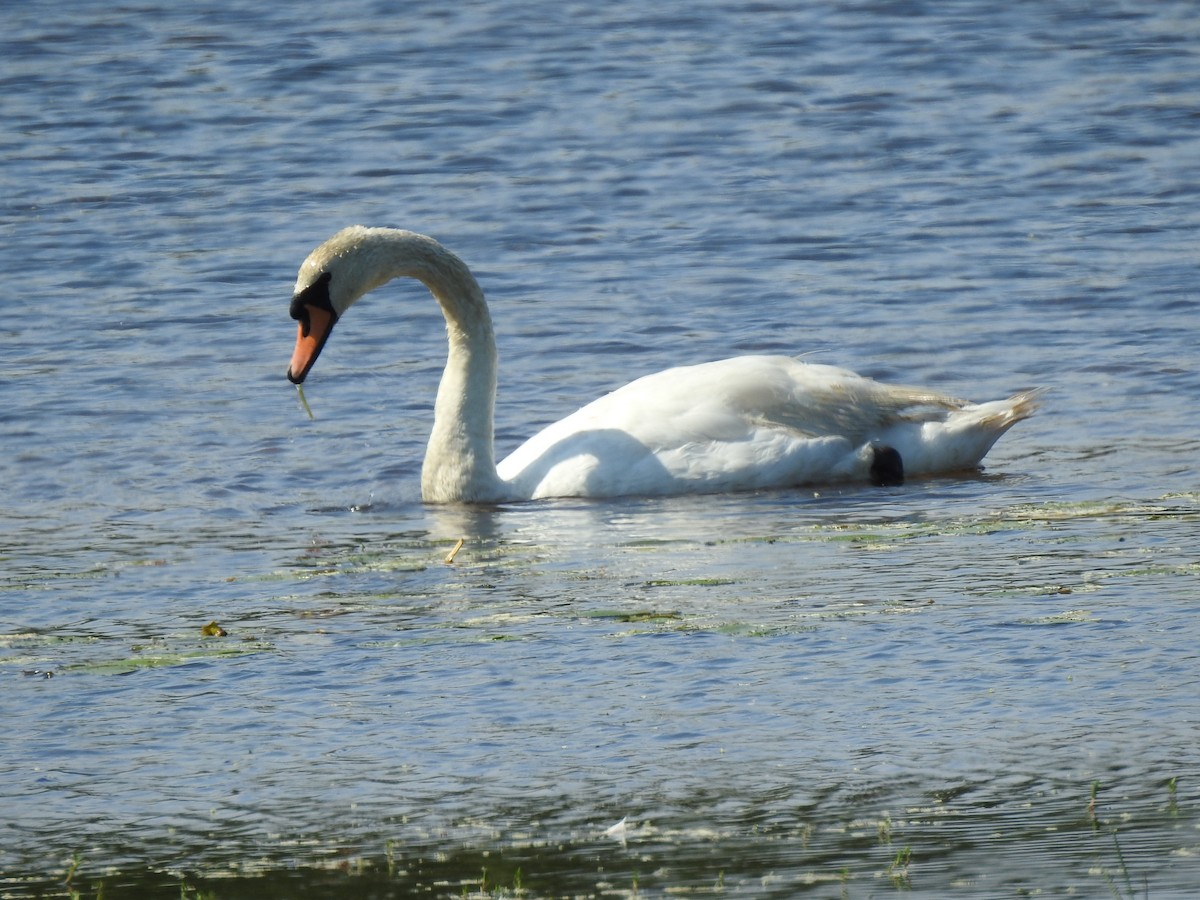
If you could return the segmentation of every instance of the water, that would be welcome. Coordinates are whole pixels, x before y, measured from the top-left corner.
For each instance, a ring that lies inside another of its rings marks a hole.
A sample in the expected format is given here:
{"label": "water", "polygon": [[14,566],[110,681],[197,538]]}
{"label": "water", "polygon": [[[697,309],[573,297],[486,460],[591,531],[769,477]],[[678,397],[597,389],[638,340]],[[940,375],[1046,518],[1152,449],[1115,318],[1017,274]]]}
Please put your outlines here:
{"label": "water", "polygon": [[[479,4],[58,4],[52,18],[32,4],[3,11],[3,319],[0,544],[0,891],[6,896],[690,895],[849,896],[1191,896],[1200,880],[1200,602],[1196,244],[1200,215],[1200,29],[1191,4],[1001,4],[542,4],[490,0]],[[347,316],[307,386],[317,419],[307,421],[283,376],[295,331],[286,309],[297,265],[312,246],[349,222],[403,226],[436,235],[471,263],[491,299],[502,353],[499,450],[635,374],[740,352],[786,351],[983,400],[1036,384],[1051,388],[1043,411],[1001,440],[980,477],[734,496],[441,510],[419,503],[418,468],[443,350],[438,312],[416,285],[394,285]]]}

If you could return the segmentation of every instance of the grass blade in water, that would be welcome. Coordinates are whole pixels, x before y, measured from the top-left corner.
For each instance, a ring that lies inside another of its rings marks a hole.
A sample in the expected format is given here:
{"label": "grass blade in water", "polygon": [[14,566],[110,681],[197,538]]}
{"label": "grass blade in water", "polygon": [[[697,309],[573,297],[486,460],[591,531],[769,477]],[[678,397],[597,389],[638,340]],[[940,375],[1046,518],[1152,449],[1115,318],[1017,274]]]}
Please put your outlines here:
{"label": "grass blade in water", "polygon": [[296,386],[301,403],[310,420],[316,420],[307,401],[301,384],[297,384]]}

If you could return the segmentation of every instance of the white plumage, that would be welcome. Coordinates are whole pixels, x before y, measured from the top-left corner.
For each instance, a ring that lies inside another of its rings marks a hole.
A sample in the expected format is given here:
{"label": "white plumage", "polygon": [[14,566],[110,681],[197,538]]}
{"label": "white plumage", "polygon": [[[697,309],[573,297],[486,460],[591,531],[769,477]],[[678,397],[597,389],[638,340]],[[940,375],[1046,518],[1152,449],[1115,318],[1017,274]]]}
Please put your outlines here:
{"label": "white plumage", "polygon": [[422,280],[440,303],[448,325],[449,355],[435,405],[435,420],[422,472],[422,495],[428,502],[488,502],[570,496],[589,497],[724,492],[878,478],[874,465],[882,449],[896,451],[905,477],[973,469],[1007,428],[1032,414],[1036,406],[1035,390],[984,404],[972,404],[923,389],[886,385],[836,367],[806,363],[786,356],[746,356],[672,369],[639,378],[540,431],[496,466],[492,447],[497,354],[490,316],[479,286],[463,262],[431,238],[405,231],[354,226],[339,232],[311,253],[300,269],[291,314],[301,322],[288,377],[297,384],[304,380],[337,319],[361,296],[395,277],[408,276]]}

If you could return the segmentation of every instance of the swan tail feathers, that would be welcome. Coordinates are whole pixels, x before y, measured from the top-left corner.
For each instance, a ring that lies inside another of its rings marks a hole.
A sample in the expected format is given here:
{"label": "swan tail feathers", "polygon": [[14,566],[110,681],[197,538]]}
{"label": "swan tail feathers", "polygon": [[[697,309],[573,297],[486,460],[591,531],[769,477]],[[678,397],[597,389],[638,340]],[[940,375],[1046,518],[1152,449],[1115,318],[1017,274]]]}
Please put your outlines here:
{"label": "swan tail feathers", "polygon": [[979,420],[980,425],[1002,434],[1017,423],[1031,417],[1039,408],[1041,398],[1047,393],[1045,389],[1038,388],[1021,392],[1003,401],[981,404],[979,411],[983,413]]}

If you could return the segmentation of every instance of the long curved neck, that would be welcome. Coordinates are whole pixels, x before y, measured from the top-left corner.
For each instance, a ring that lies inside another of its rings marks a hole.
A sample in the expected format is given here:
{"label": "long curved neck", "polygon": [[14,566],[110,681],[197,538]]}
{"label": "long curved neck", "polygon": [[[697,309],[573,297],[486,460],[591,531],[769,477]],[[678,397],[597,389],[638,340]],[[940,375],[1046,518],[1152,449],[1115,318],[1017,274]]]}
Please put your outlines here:
{"label": "long curved neck", "polygon": [[481,288],[463,261],[430,238],[398,231],[388,242],[392,276],[407,275],[423,282],[438,302],[445,316],[449,348],[448,357],[435,402],[434,422],[422,470],[422,498],[430,502],[501,500],[504,494],[494,460],[494,408],[497,378],[497,354],[491,317]]}

